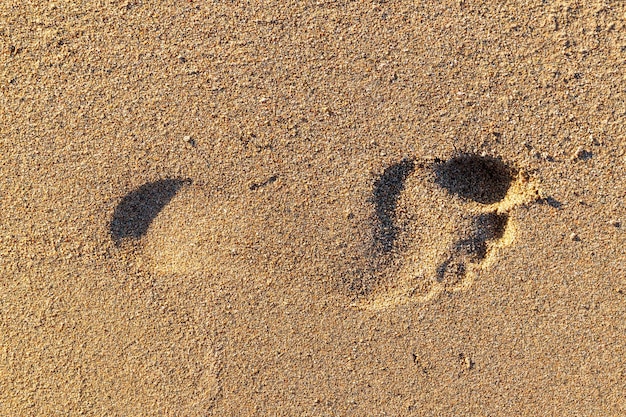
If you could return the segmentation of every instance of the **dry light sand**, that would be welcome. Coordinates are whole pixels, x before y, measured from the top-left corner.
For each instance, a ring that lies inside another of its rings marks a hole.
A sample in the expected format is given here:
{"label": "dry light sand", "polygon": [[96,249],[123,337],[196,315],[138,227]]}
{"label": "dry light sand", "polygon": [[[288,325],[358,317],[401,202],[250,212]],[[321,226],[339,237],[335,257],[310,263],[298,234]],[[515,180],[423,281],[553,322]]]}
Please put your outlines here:
{"label": "dry light sand", "polygon": [[214,0],[1,1],[0,10],[0,416],[626,416],[626,2],[606,0],[446,1],[387,1],[237,2]]}

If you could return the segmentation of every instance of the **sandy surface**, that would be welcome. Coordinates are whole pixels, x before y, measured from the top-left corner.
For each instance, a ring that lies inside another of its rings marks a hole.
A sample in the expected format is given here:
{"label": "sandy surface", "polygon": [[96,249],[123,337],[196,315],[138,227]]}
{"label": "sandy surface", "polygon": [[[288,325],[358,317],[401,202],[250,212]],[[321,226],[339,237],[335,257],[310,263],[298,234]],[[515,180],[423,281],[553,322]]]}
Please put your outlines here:
{"label": "sandy surface", "polygon": [[279,2],[237,3],[204,0],[47,2],[4,0],[0,10],[0,416],[244,416],[248,415],[321,416],[626,416],[626,3],[614,1]]}

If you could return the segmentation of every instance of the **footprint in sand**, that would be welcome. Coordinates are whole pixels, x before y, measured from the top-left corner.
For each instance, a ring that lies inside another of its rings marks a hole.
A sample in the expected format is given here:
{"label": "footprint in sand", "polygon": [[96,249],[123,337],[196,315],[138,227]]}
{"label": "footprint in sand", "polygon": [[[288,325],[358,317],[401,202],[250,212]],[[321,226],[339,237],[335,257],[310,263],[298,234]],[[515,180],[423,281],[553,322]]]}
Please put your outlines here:
{"label": "footprint in sand", "polygon": [[461,291],[469,287],[479,272],[489,267],[502,249],[514,241],[515,225],[509,214],[515,207],[538,200],[538,190],[525,174],[494,157],[462,154],[448,160],[420,161],[406,159],[387,168],[375,182],[372,199],[375,209],[373,221],[373,242],[371,252],[371,274],[356,306],[369,309],[378,309],[401,304],[426,302],[445,292]]}
{"label": "footprint in sand", "polygon": [[118,247],[127,246],[134,254],[142,265],[146,265],[150,271],[159,274],[167,274],[203,272],[223,272],[233,263],[232,254],[238,238],[238,230],[229,219],[229,213],[236,212],[232,202],[222,201],[216,204],[202,187],[194,186],[190,179],[167,178],[145,184],[127,194],[116,207],[109,225],[111,237]]}
{"label": "footprint in sand", "polygon": [[[160,277],[158,281],[166,288],[170,283],[181,293],[194,288],[193,271],[205,263],[203,259],[219,256],[207,240],[215,237],[207,224],[210,220],[195,214],[208,212],[199,208],[200,201],[205,205],[208,199],[199,187],[194,187],[190,179],[167,178],[144,184],[123,197],[115,209],[109,225],[110,234],[122,256],[133,259],[133,264],[140,269]],[[187,351],[178,351],[173,346],[167,353],[167,358],[178,355],[186,358],[185,368],[179,368],[175,361],[164,361],[160,365],[164,375],[187,378],[185,387],[171,394],[191,414],[200,414],[206,412],[218,394],[219,386],[217,363],[212,348],[204,345],[205,341],[192,340],[188,344],[197,355],[193,357],[185,357]],[[168,291],[161,294],[167,305],[178,305],[185,300],[179,300],[175,291]]]}

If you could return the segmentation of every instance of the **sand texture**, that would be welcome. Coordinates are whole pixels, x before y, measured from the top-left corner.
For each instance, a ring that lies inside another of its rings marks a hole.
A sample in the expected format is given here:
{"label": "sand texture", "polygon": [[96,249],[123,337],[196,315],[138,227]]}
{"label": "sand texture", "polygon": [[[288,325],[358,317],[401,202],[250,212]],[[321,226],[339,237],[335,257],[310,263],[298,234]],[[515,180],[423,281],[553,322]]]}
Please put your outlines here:
{"label": "sand texture", "polygon": [[0,416],[623,416],[626,410],[626,5],[624,1],[371,1],[237,2],[214,0],[1,1],[0,10]]}

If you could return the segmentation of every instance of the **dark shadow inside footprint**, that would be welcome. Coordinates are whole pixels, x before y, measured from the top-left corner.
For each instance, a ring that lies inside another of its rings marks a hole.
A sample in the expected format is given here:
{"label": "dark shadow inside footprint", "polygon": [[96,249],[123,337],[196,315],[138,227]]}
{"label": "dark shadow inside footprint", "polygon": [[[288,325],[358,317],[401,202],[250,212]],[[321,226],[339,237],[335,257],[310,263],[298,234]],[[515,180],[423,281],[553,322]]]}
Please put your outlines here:
{"label": "dark shadow inside footprint", "polygon": [[515,174],[514,170],[498,159],[492,157],[464,154],[446,161],[436,162],[434,169],[437,184],[454,194],[484,204],[491,204],[502,200],[506,195]]}
{"label": "dark shadow inside footprint", "polygon": [[460,240],[453,246],[453,255],[440,265],[437,270],[437,278],[439,282],[446,280],[451,281],[458,280],[460,276],[465,274],[466,267],[465,262],[478,263],[486,257],[487,253],[487,245],[489,241],[500,239],[504,234],[508,220],[508,214],[498,214],[493,212],[482,214],[476,217],[469,237]]}
{"label": "dark shadow inside footprint", "polygon": [[449,258],[438,267],[436,272],[437,274],[437,282],[446,282],[449,284],[455,284],[461,279],[462,279],[466,272],[466,266],[464,262],[460,260],[456,260],[452,258]]}
{"label": "dark shadow inside footprint", "polygon": [[454,249],[459,253],[468,256],[471,261],[478,262],[485,258],[487,251],[487,242],[495,239],[499,239],[503,236],[508,220],[508,215],[504,214],[490,213],[485,213],[476,217],[474,226],[471,234],[469,238],[458,241]]}
{"label": "dark shadow inside footprint", "polygon": [[190,179],[162,179],[157,181],[145,184],[127,194],[116,207],[111,221],[109,227],[112,238],[117,242],[126,238],[131,238],[138,239],[146,233],[151,223],[158,214],[169,202],[176,194],[181,187],[185,184],[191,183]]}
{"label": "dark shadow inside footprint", "polygon": [[500,214],[493,212],[489,213],[484,213],[476,217],[475,224],[475,234],[476,238],[487,241],[490,240],[499,239],[503,237],[508,221],[508,214],[504,213]]}
{"label": "dark shadow inside footprint", "polygon": [[375,230],[375,239],[376,249],[383,252],[389,252],[392,248],[398,234],[398,228],[395,223],[395,213],[398,199],[401,193],[404,188],[406,179],[415,168],[414,161],[407,159],[401,161],[386,168],[383,173],[376,181],[374,185],[373,197],[373,201],[375,205],[376,225]]}

